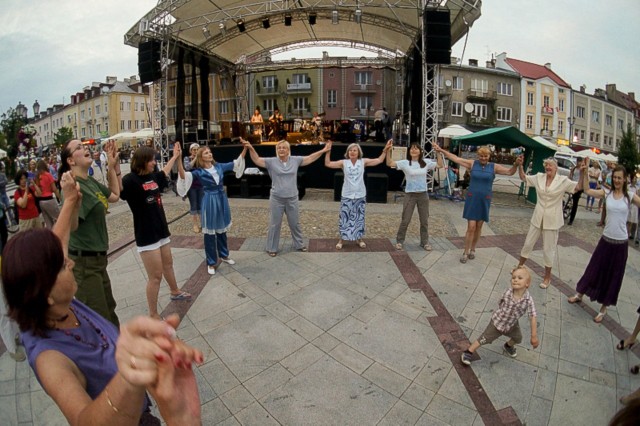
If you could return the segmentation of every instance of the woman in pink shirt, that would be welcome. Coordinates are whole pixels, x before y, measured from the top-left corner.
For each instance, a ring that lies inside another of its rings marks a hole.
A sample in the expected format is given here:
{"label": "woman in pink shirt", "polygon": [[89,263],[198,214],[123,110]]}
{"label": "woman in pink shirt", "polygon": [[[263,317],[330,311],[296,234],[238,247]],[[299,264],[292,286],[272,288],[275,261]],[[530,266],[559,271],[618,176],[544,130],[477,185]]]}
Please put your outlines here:
{"label": "woman in pink shirt", "polygon": [[60,194],[53,177],[49,171],[47,163],[43,160],[38,160],[36,168],[36,173],[35,183],[40,188],[39,205],[44,221],[45,227],[51,229],[57,220],[59,213],[59,206],[58,201],[60,198]]}

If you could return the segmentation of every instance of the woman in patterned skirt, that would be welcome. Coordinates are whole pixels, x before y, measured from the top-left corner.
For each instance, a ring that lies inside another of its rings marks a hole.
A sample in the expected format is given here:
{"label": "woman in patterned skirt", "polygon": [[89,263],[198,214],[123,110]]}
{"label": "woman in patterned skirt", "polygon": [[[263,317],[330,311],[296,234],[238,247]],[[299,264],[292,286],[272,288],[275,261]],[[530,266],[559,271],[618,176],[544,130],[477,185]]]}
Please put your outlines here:
{"label": "woman in patterned skirt", "polygon": [[339,221],[339,228],[340,238],[336,246],[337,251],[343,248],[343,241],[356,241],[360,248],[366,248],[366,244],[362,239],[365,229],[366,188],[364,182],[364,167],[380,165],[383,161],[390,147],[386,145],[378,159],[362,158],[363,154],[361,147],[355,143],[350,144],[346,151],[344,160],[330,161],[331,142],[327,142],[328,150],[325,154],[325,166],[329,168],[342,169],[344,174],[344,180],[341,195],[341,201]]}
{"label": "woman in patterned skirt", "polygon": [[476,245],[481,235],[484,222],[488,222],[492,193],[493,182],[496,174],[505,175],[513,175],[517,170],[517,163],[510,168],[490,162],[490,150],[486,147],[481,147],[477,150],[478,160],[461,158],[435,145],[434,149],[438,152],[443,153],[446,158],[470,171],[470,185],[466,196],[463,213],[463,218],[468,221],[465,237],[465,244],[463,254],[460,259],[460,263],[466,263],[468,259],[474,259]]}

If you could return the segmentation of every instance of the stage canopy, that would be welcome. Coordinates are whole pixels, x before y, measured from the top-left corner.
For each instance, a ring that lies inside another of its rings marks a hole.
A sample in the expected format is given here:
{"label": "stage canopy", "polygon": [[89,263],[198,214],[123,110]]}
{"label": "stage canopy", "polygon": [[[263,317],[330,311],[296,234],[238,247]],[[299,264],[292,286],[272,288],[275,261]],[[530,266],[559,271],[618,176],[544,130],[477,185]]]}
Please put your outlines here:
{"label": "stage canopy", "polygon": [[421,8],[450,10],[452,45],[462,38],[476,19],[480,16],[481,0],[309,0],[286,1],[202,0],[160,0],[157,5],[136,23],[125,35],[125,43],[135,47],[151,38],[166,39],[183,44],[210,57],[216,63],[229,65],[241,63],[247,58],[268,51],[286,50],[295,47],[332,46],[361,48],[377,51],[383,56],[402,56],[412,49],[420,30]]}

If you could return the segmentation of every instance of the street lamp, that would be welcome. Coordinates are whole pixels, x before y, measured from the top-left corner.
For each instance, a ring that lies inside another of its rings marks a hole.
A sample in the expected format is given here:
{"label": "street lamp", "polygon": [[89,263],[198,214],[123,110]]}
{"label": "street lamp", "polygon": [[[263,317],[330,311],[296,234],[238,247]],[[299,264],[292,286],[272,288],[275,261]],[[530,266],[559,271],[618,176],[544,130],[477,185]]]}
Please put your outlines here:
{"label": "street lamp", "polygon": [[575,142],[573,132],[573,127],[575,123],[575,117],[573,116],[567,118],[568,124],[569,124],[570,132],[569,144],[570,146]]}
{"label": "street lamp", "polygon": [[34,104],[33,105],[33,109],[34,115],[36,118],[39,114],[40,110],[40,105],[37,100],[36,100]]}

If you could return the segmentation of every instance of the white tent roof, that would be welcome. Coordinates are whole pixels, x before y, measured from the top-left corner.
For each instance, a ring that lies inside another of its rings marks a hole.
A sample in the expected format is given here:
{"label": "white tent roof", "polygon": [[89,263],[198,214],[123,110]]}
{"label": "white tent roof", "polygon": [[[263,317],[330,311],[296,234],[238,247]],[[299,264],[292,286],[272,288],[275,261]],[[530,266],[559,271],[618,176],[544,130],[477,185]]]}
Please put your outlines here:
{"label": "white tent roof", "polygon": [[[560,153],[575,156],[579,156],[579,154],[575,151],[569,147],[565,145],[558,145],[557,148],[557,153]],[[584,155],[581,156],[584,157]]]}
{"label": "white tent roof", "polygon": [[549,148],[559,152],[559,145],[550,142],[546,139],[540,136],[534,136],[533,139]]}
{"label": "white tent roof", "polygon": [[[366,46],[389,56],[396,54],[404,55],[411,49],[420,32],[422,15],[420,9],[424,3],[416,0],[359,0],[298,0],[294,2],[243,0],[160,0],[156,6],[137,22],[125,35],[125,43],[135,47],[149,38],[162,39],[165,32],[171,41],[178,41],[217,60],[224,65],[240,63],[243,59],[263,52],[307,42],[310,46],[339,45],[346,47],[357,47]],[[426,2],[429,9],[450,10],[452,45],[464,36],[480,15],[482,0],[450,0],[445,2]],[[285,15],[291,16],[291,26],[284,26]],[[311,25],[309,19],[312,14],[316,14],[315,24]],[[239,21],[244,23],[244,31],[240,32]],[[337,14],[337,24],[332,22],[333,14]],[[262,22],[269,18],[269,28]]]}
{"label": "white tent roof", "polygon": [[438,133],[438,137],[448,138],[452,138],[458,136],[462,136],[467,135],[473,133],[462,126],[454,124],[442,129]]}
{"label": "white tent roof", "polygon": [[616,162],[618,161],[618,157],[613,155],[609,153],[610,154],[606,154],[604,157],[606,161],[611,161]]}

